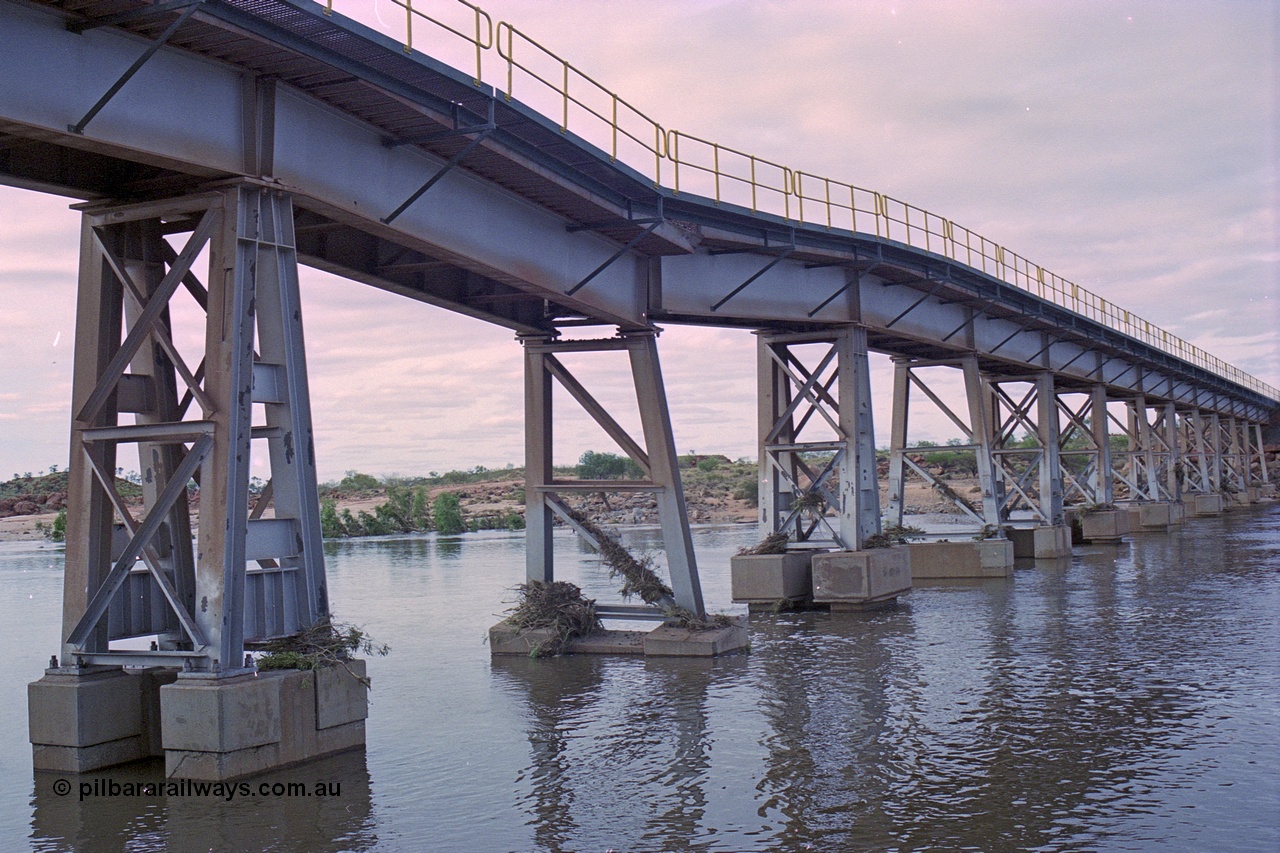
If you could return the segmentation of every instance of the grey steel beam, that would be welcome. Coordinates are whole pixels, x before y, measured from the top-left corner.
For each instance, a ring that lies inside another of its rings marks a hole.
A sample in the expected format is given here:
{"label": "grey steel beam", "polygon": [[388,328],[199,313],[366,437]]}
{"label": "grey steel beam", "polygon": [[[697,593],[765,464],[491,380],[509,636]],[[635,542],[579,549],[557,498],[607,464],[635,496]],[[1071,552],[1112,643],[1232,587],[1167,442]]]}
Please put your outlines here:
{"label": "grey steel beam", "polygon": [[[108,89],[80,120],[67,126],[70,133],[83,134],[85,127],[128,82],[169,40],[205,0],[189,0],[183,12],[169,26],[156,41],[147,48],[143,53]],[[78,27],[67,27],[73,32],[83,32],[88,26]]]}
{"label": "grey steel beam", "polygon": [[[689,195],[667,201],[683,220],[705,223],[745,241],[769,223],[776,233],[795,231],[796,257],[775,261],[769,290],[788,295],[781,305],[761,288],[734,296],[734,315],[708,309],[733,279],[702,276],[709,299],[695,289],[678,294],[671,273],[684,259],[663,259],[665,307],[646,304],[648,295],[661,290],[648,280],[647,262],[623,257],[602,273],[608,284],[575,294],[575,307],[594,320],[643,324],[656,308],[697,321],[758,326],[768,323],[865,323],[873,335],[918,297],[877,296],[878,310],[860,303],[861,313],[831,297],[850,287],[841,265],[871,260],[917,280],[947,280],[947,292],[913,310],[893,326],[903,341],[938,343],[964,324],[973,300],[996,307],[1011,319],[986,318],[974,324],[972,349],[985,354],[999,345],[1001,360],[1013,365],[1036,354],[1016,333],[1022,327],[1086,336],[1121,358],[1116,372],[1099,375],[1116,393],[1135,390],[1123,370],[1138,363],[1164,377],[1160,386],[1150,385],[1145,392],[1182,396],[1177,383],[1214,388],[1223,398],[1209,405],[1225,410],[1234,401],[1237,416],[1263,420],[1275,404],[1162,351],[930,253],[863,236],[766,221]],[[130,121],[107,120],[103,115],[93,139],[80,137],[79,149],[124,164],[154,164],[175,180],[236,173],[250,166],[272,174],[310,196],[299,203],[339,209],[373,223],[371,211],[386,210],[396,201],[396,188],[431,179],[441,160],[402,145],[397,152],[384,148],[387,131],[337,114],[329,107],[282,81],[271,98],[272,117],[248,101],[262,96],[261,87],[245,85],[247,74],[167,47],[156,52],[152,61],[163,73],[138,75],[118,97],[127,98]],[[440,257],[469,258],[476,268],[497,279],[517,277],[533,292],[564,299],[582,270],[598,268],[617,251],[617,245],[592,234],[564,235],[564,221],[525,205],[521,214],[476,191],[476,185],[452,180],[457,168],[438,183],[434,193],[452,187],[438,205],[448,216],[409,209],[395,223],[400,234],[434,240]],[[41,92],[41,98],[0,97],[0,113],[39,132],[58,131],[83,111],[74,94],[92,80],[114,72],[123,56],[137,55],[131,36],[104,27],[90,40],[66,33],[60,20],[28,6],[0,5],[14,48],[0,58],[6,92]],[[446,121],[451,105],[425,88],[416,87],[400,73],[435,75],[446,89],[491,99],[490,89],[469,85],[464,76],[421,57],[398,57],[394,72],[332,51],[322,42],[225,4],[207,4],[199,19],[241,34],[249,32],[322,67],[368,82],[370,98],[396,99]],[[630,195],[652,197],[653,186],[618,166],[614,189],[591,201],[597,180],[563,162],[551,170],[553,179],[575,187],[591,204],[630,181]],[[503,130],[502,121],[485,147],[534,172],[544,162],[531,157],[530,144]],[[317,19],[327,33],[367,43],[375,51],[395,53],[375,35],[355,25]],[[542,128],[547,122],[518,104],[503,104],[504,119]],[[1071,370],[1084,347],[1062,343],[1063,378],[1086,379]],[[559,244],[531,221],[541,218],[548,228],[560,227],[563,236],[577,237]],[[190,82],[183,99],[153,78]],[[496,245],[475,235],[499,232],[516,237]],[[275,162],[247,155],[248,148],[272,150]],[[485,209],[476,221],[457,216],[458,211]],[[50,78],[67,82],[51,93],[44,84]],[[318,148],[310,143],[319,134],[327,145]],[[266,129],[274,134],[273,145],[261,138]]]}

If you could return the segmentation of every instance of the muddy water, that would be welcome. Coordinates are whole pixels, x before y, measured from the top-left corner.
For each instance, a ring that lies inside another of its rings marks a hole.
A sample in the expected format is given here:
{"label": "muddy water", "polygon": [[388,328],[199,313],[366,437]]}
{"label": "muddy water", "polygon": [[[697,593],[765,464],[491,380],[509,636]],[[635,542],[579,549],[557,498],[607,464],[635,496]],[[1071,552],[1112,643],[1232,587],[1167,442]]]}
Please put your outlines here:
{"label": "muddy water", "polygon": [[[483,638],[522,572],[522,538],[504,535],[359,541],[328,545],[331,591],[341,618],[363,625],[393,651],[369,664],[374,681],[367,751],[279,772],[244,792],[151,792],[163,769],[153,764],[69,779],[71,793],[56,794],[57,775],[31,774],[24,689],[56,648],[61,551],[15,543],[0,545],[0,591],[6,654],[2,663],[0,829],[4,849],[65,850],[488,851],[1099,850],[1280,850],[1280,706],[1280,504],[1190,522],[1169,535],[1137,535],[1122,547],[1083,547],[1069,560],[1025,564],[1011,580],[920,586],[896,609],[870,614],[752,616],[750,654],[708,662],[597,658],[491,660]],[[709,602],[728,602],[727,556],[755,537],[749,529],[702,531],[695,536]],[[592,558],[567,537],[557,543],[565,574],[604,598],[610,585]],[[326,796],[286,796],[287,786],[319,784]]]}

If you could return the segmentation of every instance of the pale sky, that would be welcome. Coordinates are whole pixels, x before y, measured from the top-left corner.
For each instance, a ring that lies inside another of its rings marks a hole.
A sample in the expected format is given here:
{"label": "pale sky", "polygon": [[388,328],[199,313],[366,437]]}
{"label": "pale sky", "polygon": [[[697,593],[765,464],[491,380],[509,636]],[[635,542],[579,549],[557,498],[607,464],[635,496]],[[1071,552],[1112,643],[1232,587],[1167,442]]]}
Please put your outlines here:
{"label": "pale sky", "polygon": [[[1277,236],[1277,4],[1260,0],[912,2],[785,0],[492,0],[481,5],[581,68],[665,125],[807,171],[877,190],[950,218],[1227,360],[1272,385],[1280,387],[1280,240]],[[303,268],[302,284],[320,477],[334,480],[346,470],[405,475],[523,462],[522,361],[510,332]],[[4,294],[0,344],[0,477],[66,465],[78,223],[66,200],[0,187],[0,293]],[[755,340],[749,332],[670,327],[659,341],[679,451],[755,456]],[[578,417],[558,424],[556,461],[573,462],[584,449],[614,450]],[[618,365],[582,370],[598,397],[610,403],[626,398],[629,380]],[[890,382],[884,357],[872,358],[877,442],[887,443]],[[334,0],[372,24],[380,11],[395,34],[404,14],[385,0]],[[934,439],[951,436],[939,420]]]}

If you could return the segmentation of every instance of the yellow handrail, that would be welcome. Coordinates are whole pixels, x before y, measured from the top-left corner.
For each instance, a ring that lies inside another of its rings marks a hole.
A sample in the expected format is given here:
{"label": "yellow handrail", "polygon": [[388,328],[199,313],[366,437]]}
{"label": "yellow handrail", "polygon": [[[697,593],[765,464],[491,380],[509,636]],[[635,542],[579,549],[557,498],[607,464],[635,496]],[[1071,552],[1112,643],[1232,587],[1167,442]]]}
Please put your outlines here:
{"label": "yellow handrail", "polygon": [[[393,4],[405,10],[405,32],[402,41],[405,53],[413,53],[413,33],[415,18],[420,18],[475,45],[476,61],[474,80],[478,86],[482,81],[482,59],[483,51],[493,48],[494,30],[491,16],[480,7],[465,0],[452,0],[452,2],[471,10],[474,18],[474,35],[470,35],[422,11],[424,0],[417,0],[418,6],[414,6],[415,0],[388,0]],[[332,15],[334,0],[325,0],[325,15]]]}
{"label": "yellow handrail", "polygon": [[[742,202],[740,206],[792,220],[792,197],[796,198],[795,221],[858,233],[872,233],[858,225],[871,215],[875,236],[942,255],[1153,346],[1278,401],[1279,390],[1170,333],[948,219],[874,191],[802,171],[675,130],[667,130],[625,100],[506,21],[493,25],[492,18],[480,7],[465,0],[436,0],[439,4],[455,3],[472,11],[475,34],[468,34],[420,10],[431,0],[389,0],[406,11],[405,51],[413,51],[413,24],[418,17],[476,46],[475,84],[483,82],[483,53],[494,49],[505,64],[505,98],[512,99],[517,69],[558,97],[561,132],[573,131],[575,109],[602,126],[610,137],[606,147],[612,161],[629,161],[622,148],[629,146],[652,159],[654,187],[663,187],[662,160],[672,163],[671,188],[674,195],[689,191],[681,188],[681,167],[706,182],[714,204]],[[532,68],[539,58],[553,65],[555,79]],[[527,48],[534,57],[525,62],[516,58],[517,44],[522,56]],[[587,140],[592,128],[577,126],[575,132]],[[587,101],[593,95],[608,105],[598,108]],[[325,14],[331,14],[335,0],[325,0]],[[693,144],[684,146],[689,157],[681,154],[680,140]],[[811,194],[806,186],[820,186],[820,194]],[[638,122],[640,130],[629,129]]]}
{"label": "yellow handrail", "polygon": [[[745,152],[675,130],[667,130],[666,156],[672,162],[673,191],[678,194],[681,167],[709,176],[713,201],[718,205],[722,203],[737,203],[741,191],[741,206],[749,208],[753,212],[769,212],[791,220],[791,200],[795,193],[793,172],[789,167]],[[691,143],[698,153],[685,156],[681,154],[681,140]]]}
{"label": "yellow handrail", "polygon": [[[499,57],[506,61],[506,100],[513,99],[517,69],[552,91],[560,102],[560,127],[562,132],[570,132],[572,108],[576,107],[608,128],[609,139],[608,150],[612,161],[620,159],[619,143],[629,140],[653,156],[653,179],[655,187],[661,186],[661,161],[665,159],[666,133],[662,127],[633,105],[507,22],[503,21],[497,25],[496,46]],[[557,67],[555,82],[532,66],[540,57]],[[534,55],[534,59],[524,62],[516,57],[517,45],[527,45]],[[608,115],[588,101],[592,95],[607,102]],[[571,90],[571,81],[579,81],[586,86],[586,95],[577,94],[578,89]],[[619,120],[620,107],[624,116],[630,117],[630,123]],[[628,128],[638,123],[641,129],[634,131]],[[653,141],[640,137],[641,132],[647,137],[652,133]]]}

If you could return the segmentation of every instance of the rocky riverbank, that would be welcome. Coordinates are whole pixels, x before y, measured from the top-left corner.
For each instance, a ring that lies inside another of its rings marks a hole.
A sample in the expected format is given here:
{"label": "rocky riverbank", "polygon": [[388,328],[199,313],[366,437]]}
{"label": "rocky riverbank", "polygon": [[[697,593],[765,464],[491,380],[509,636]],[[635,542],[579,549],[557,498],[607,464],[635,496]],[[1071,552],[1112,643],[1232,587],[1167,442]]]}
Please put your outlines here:
{"label": "rocky riverbank", "polygon": [[[473,522],[523,518],[525,500],[523,470],[516,468],[491,471],[482,468],[425,477],[381,479],[351,471],[342,480],[320,485],[321,502],[330,502],[338,517],[374,519],[398,491],[421,492],[423,504],[428,507],[443,493],[457,494],[464,519]],[[756,462],[711,455],[681,456],[681,476],[692,524],[748,523],[757,520]],[[54,471],[40,476],[24,475],[0,484],[0,541],[46,539],[67,499],[67,473]],[[616,525],[657,524],[657,508],[653,496],[641,493],[600,493],[572,496],[570,503],[600,523]],[[909,514],[954,514],[954,505],[943,495],[920,482],[910,482],[907,489],[906,510]],[[962,471],[950,472],[940,468],[936,473],[947,478],[951,490],[966,498],[975,497],[976,480]],[[136,516],[141,515],[141,486],[121,477],[115,485]],[[887,505],[887,464],[881,463],[881,505]],[[557,476],[572,480],[578,475],[576,469],[567,468],[557,472]],[[192,507],[198,512],[199,492],[191,493]]]}

